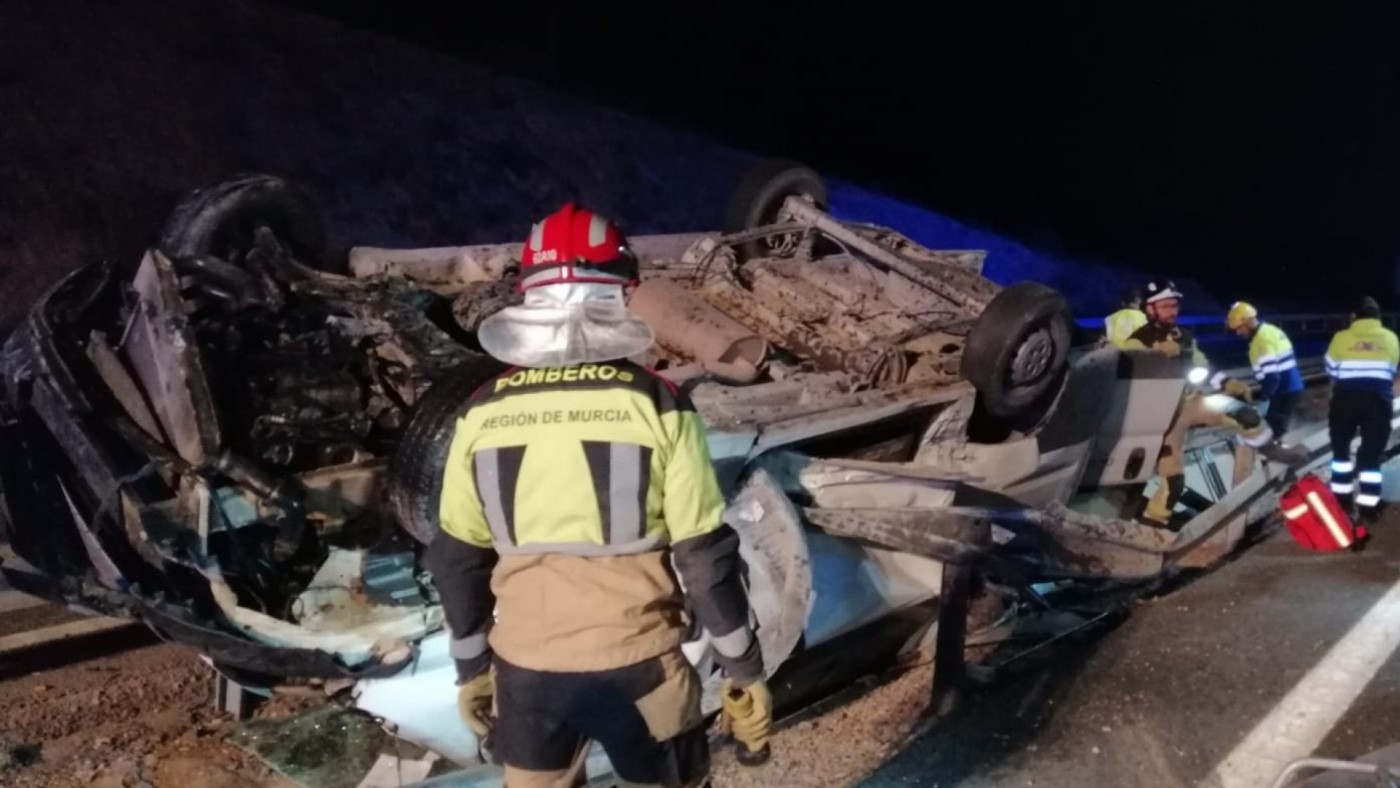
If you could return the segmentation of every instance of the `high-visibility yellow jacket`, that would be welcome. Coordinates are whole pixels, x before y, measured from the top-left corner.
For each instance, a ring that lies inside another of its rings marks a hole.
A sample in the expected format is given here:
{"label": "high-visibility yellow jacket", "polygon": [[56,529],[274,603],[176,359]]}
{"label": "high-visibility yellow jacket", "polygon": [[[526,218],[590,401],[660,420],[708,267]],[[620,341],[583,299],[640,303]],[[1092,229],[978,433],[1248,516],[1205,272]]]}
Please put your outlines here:
{"label": "high-visibility yellow jacket", "polygon": [[748,623],[748,600],[741,584],[737,534],[721,520],[724,505],[699,417],[686,396],[646,368],[624,361],[556,368],[508,370],[482,386],[458,421],[447,455],[440,506],[441,535],[430,545],[429,567],[441,595],[461,678],[486,668],[491,651],[513,665],[535,670],[573,672],[606,670],[634,664],[678,648],[684,633],[685,604],[671,569],[671,558],[686,590],[692,616],[711,634],[717,661],[735,679],[761,677],[762,659]]}
{"label": "high-visibility yellow jacket", "polygon": [[1281,329],[1269,323],[1261,323],[1249,343],[1249,360],[1260,387],[1260,398],[1267,400],[1278,394],[1288,394],[1301,392],[1304,386],[1291,341]]}
{"label": "high-visibility yellow jacket", "polygon": [[1395,378],[1400,361],[1400,344],[1395,333],[1384,327],[1378,319],[1363,318],[1355,321],[1347,328],[1336,333],[1330,342],[1325,361],[1328,373],[1337,389],[1375,391],[1386,396],[1393,396]]}
{"label": "high-visibility yellow jacket", "polygon": [[1108,341],[1115,346],[1122,348],[1133,333],[1148,323],[1148,318],[1142,310],[1134,308],[1124,308],[1116,311],[1105,318],[1105,334]]}

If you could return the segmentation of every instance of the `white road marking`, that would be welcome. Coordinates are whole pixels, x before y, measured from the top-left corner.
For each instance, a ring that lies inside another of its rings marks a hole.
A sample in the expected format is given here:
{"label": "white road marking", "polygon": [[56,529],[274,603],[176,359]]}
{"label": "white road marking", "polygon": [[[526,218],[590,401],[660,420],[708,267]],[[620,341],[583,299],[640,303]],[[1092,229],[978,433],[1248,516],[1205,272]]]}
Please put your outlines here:
{"label": "white road marking", "polygon": [[1291,761],[1312,755],[1328,734],[1379,670],[1400,645],[1400,582],[1397,582],[1327,653],[1216,768],[1207,784],[1228,788],[1250,788],[1269,785]]}
{"label": "white road marking", "polygon": [[30,596],[13,589],[0,590],[0,613],[6,613],[39,607],[49,604],[46,600]]}
{"label": "white road marking", "polygon": [[99,617],[77,620],[25,632],[0,637],[0,654],[52,643],[77,637],[137,626],[139,622],[128,619],[119,619]]}

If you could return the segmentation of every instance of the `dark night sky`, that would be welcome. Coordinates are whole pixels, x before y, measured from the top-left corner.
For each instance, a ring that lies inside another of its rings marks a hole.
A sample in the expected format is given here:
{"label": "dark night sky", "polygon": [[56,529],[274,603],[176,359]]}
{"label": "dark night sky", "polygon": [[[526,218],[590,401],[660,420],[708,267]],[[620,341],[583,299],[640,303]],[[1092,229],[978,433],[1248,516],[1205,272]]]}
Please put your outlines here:
{"label": "dark night sky", "polygon": [[705,2],[631,15],[599,1],[551,8],[529,3],[474,4],[468,20],[448,6],[406,3],[356,7],[327,0],[295,0],[295,4],[397,37],[414,40],[611,105],[703,131],[755,152],[796,157],[818,168],[1011,233],[1031,243],[1185,272],[1242,297],[1326,292],[1333,306],[1366,289],[1394,302],[1392,262],[1400,253],[1400,234],[1391,216],[1400,196],[1400,98],[1395,41],[1400,5],[1288,12],[1285,5],[1203,4],[1195,11],[1182,4],[1034,4],[1025,9],[982,3],[952,4],[911,17],[874,3],[847,3],[822,12],[813,4],[726,7]]}

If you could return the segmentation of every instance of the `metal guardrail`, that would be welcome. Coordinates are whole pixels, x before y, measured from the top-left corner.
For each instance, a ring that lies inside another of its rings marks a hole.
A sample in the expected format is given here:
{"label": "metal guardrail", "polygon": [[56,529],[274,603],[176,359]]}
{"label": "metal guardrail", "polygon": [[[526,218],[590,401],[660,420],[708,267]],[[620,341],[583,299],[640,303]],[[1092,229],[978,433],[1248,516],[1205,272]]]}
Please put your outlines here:
{"label": "metal guardrail", "polygon": [[[1338,331],[1350,324],[1351,315],[1344,313],[1266,313],[1260,316],[1266,322],[1276,325],[1290,335],[1309,336]],[[1229,333],[1224,323],[1224,314],[1187,314],[1179,317],[1178,322],[1199,336],[1223,335]],[[1076,319],[1081,327],[1103,331],[1106,315]],[[1400,331],[1400,312],[1386,312],[1381,315],[1382,324],[1393,330]]]}
{"label": "metal guardrail", "polygon": [[[1305,385],[1311,385],[1325,381],[1327,377],[1323,356],[1305,358],[1299,360],[1299,369]],[[1227,377],[1257,384],[1252,367],[1245,366],[1222,370]]]}

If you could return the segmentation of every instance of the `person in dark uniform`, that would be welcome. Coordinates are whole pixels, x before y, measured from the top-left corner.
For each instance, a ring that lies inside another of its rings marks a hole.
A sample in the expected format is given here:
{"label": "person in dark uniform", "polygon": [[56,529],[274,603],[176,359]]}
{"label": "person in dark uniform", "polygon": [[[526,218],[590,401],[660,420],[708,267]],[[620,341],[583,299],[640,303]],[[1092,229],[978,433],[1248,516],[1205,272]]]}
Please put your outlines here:
{"label": "person in dark uniform", "polygon": [[[1382,457],[1390,436],[1396,373],[1400,362],[1400,346],[1396,334],[1381,324],[1378,302],[1368,297],[1362,299],[1354,311],[1352,324],[1335,334],[1330,343],[1325,360],[1332,387],[1329,415],[1330,438],[1333,457],[1331,468],[1331,490],[1348,509],[1357,510],[1362,519],[1371,522],[1377,519],[1382,503]],[[1359,433],[1361,440],[1359,449],[1353,457],[1352,442]]]}

